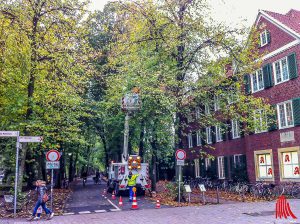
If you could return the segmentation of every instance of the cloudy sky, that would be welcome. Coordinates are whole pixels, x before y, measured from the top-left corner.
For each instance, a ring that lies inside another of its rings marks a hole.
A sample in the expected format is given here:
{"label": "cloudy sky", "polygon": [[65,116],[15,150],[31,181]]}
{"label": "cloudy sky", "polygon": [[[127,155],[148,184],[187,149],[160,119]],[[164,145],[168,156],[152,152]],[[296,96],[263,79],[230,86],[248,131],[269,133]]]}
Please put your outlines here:
{"label": "cloudy sky", "polygon": [[[285,13],[291,9],[291,8],[295,9],[300,10],[300,0],[208,0],[212,7],[212,14],[213,18],[231,25],[236,25],[243,24],[249,26],[253,23],[256,17],[257,13],[259,9],[263,9],[267,10],[281,13]],[[92,0],[91,9],[94,10],[101,10],[103,7],[109,0]]]}

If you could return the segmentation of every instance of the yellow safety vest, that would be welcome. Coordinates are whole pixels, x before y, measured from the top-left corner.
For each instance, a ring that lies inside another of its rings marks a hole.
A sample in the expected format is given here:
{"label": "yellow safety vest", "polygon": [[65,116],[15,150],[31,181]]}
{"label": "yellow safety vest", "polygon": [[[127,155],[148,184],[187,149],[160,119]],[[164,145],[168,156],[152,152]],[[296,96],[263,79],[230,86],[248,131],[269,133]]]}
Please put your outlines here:
{"label": "yellow safety vest", "polygon": [[132,177],[128,179],[128,186],[135,186],[136,184],[136,180],[139,175],[140,174],[135,174],[131,176]]}

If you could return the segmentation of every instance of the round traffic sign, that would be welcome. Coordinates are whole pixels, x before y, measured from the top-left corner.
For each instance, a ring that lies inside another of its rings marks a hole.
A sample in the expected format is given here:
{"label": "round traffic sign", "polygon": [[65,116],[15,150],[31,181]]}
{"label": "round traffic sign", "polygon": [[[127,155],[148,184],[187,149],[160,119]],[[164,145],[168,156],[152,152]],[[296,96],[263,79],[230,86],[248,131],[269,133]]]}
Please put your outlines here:
{"label": "round traffic sign", "polygon": [[177,160],[182,160],[186,159],[186,152],[183,150],[180,149],[176,151],[175,155]]}
{"label": "round traffic sign", "polygon": [[56,150],[52,149],[53,150],[48,151],[46,155],[46,160],[49,161],[59,161],[60,157],[60,153]]}

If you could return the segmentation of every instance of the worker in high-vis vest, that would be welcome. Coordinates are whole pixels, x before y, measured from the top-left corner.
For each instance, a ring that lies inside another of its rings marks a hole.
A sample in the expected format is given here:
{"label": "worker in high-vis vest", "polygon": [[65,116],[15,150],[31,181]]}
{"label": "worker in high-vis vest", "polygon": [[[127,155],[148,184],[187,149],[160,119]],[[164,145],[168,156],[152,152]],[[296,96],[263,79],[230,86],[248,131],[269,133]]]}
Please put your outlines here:
{"label": "worker in high-vis vest", "polygon": [[136,185],[136,180],[139,175],[140,174],[132,174],[132,173],[130,170],[128,177],[128,184],[127,184],[129,188],[129,201],[132,202],[133,198],[133,187],[137,186]]}

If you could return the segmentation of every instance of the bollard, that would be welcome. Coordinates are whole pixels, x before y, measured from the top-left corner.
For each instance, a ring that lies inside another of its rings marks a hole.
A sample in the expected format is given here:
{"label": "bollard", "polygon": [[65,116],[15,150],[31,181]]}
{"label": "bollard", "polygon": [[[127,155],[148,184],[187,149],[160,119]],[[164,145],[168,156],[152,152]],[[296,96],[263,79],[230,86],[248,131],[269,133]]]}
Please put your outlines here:
{"label": "bollard", "polygon": [[206,193],[202,192],[203,203],[205,206],[206,203],[205,194]]}

